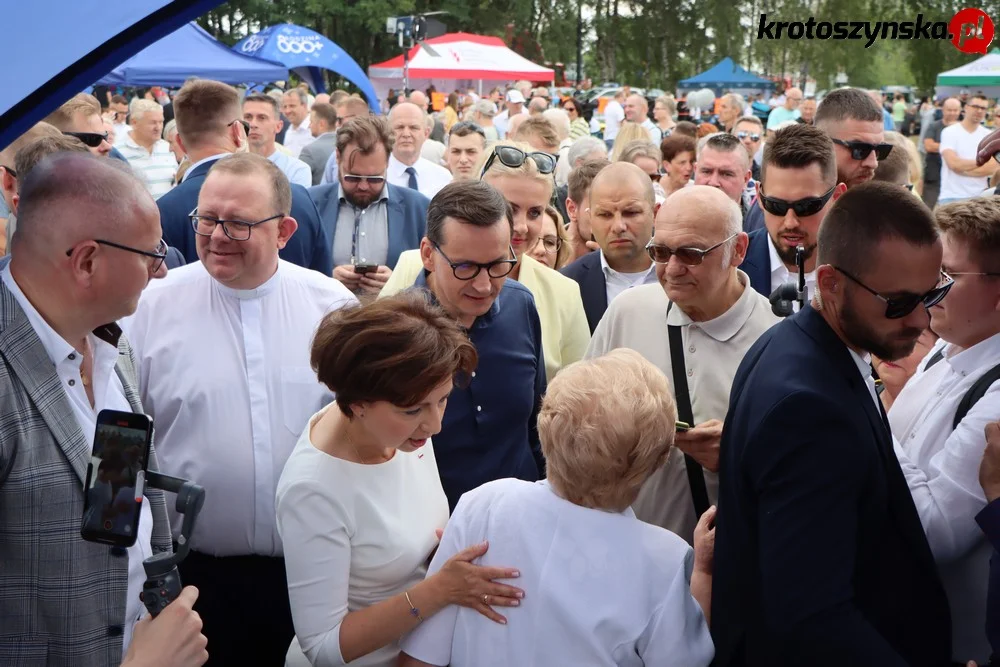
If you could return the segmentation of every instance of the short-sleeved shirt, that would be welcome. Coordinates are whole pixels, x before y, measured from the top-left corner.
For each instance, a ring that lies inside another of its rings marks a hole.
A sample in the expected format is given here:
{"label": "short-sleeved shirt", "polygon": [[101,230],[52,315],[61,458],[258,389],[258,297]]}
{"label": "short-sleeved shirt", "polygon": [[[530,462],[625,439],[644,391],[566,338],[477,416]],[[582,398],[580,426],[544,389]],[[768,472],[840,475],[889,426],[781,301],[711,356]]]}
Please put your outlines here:
{"label": "short-sleeved shirt", "polygon": [[438,572],[447,560],[466,547],[489,540],[490,549],[476,564],[494,567],[517,566],[521,577],[506,582],[524,589],[526,597],[519,607],[502,609],[508,624],[500,625],[467,608],[451,605],[419,625],[402,643],[404,653],[433,665],[464,667],[502,665],[617,665],[624,667],[659,665],[708,666],[715,653],[704,615],[689,591],[694,551],[670,531],[638,521],[630,509],[618,513],[582,507],[560,497],[546,481],[533,483],[503,478],[466,493],[451,518],[427,574]]}
{"label": "short-sleeved shirt", "polygon": [[[968,159],[975,159],[980,141],[989,134],[989,130],[980,125],[972,132],[968,132],[961,123],[956,123],[942,130],[940,149],[942,153],[946,150],[952,150],[959,158]],[[988,185],[988,179],[984,176],[977,177],[961,175],[953,171],[944,163],[941,169],[941,181],[939,201],[947,199],[963,199],[978,196]]]}
{"label": "short-sleeved shirt", "polygon": [[160,197],[172,188],[178,165],[176,158],[171,150],[168,142],[162,139],[155,142],[151,151],[137,144],[130,133],[126,133],[116,146],[145,184],[147,189],[154,198]]}

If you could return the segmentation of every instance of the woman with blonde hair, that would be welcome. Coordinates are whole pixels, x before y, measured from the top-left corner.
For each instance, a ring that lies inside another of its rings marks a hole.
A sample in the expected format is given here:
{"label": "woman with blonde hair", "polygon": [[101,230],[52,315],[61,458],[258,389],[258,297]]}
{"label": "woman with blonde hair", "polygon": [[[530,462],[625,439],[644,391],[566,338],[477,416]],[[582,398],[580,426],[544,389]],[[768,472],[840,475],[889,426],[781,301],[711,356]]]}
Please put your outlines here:
{"label": "woman with blonde hair", "polygon": [[540,233],[535,244],[528,254],[541,264],[551,269],[558,270],[567,264],[572,250],[570,246],[568,235],[561,215],[555,207],[548,205],[545,210]]}
{"label": "woman with blonde hair", "polygon": [[622,124],[618,134],[615,139],[610,154],[609,159],[613,162],[619,161],[620,156],[625,149],[627,145],[635,141],[652,141],[648,131],[640,125],[626,120]]}
{"label": "woman with blonde hair", "polygon": [[630,508],[643,484],[665,461],[674,440],[676,408],[666,376],[634,350],[617,349],[605,356],[571,365],[549,384],[538,419],[538,430],[547,463],[547,480],[531,483],[509,478],[490,482],[463,495],[450,519],[428,573],[432,573],[467,545],[489,540],[491,547],[481,563],[517,562],[525,604],[508,612],[506,626],[496,629],[459,606],[451,606],[419,626],[403,641],[401,667],[507,665],[640,665],[704,667],[713,659],[714,649],[707,622],[711,590],[711,559],[713,531],[707,527],[715,512],[708,510],[699,525],[694,552],[681,538],[667,530],[639,521]]}
{"label": "woman with blonde hair", "polygon": [[[551,154],[533,150],[529,145],[510,141],[503,141],[495,144],[481,156],[477,169],[482,180],[498,190],[512,207],[514,224],[511,243],[517,263],[508,277],[521,283],[533,294],[541,325],[543,349],[547,377],[550,381],[562,367],[583,358],[590,338],[590,332],[577,283],[533,259],[528,251],[534,247],[542,233],[544,210],[550,205],[554,187],[555,158]],[[380,296],[387,296],[411,287],[424,267],[417,250],[403,252]]]}

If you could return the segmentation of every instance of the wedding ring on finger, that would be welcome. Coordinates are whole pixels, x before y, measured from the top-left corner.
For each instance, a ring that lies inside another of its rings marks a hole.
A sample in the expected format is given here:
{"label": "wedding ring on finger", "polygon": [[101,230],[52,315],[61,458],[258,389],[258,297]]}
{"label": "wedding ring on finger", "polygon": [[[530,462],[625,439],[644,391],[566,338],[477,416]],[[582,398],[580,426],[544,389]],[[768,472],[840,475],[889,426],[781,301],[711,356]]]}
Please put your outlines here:
{"label": "wedding ring on finger", "polygon": [[484,594],[483,599],[483,603],[488,606],[489,606],[489,598],[488,594]]}

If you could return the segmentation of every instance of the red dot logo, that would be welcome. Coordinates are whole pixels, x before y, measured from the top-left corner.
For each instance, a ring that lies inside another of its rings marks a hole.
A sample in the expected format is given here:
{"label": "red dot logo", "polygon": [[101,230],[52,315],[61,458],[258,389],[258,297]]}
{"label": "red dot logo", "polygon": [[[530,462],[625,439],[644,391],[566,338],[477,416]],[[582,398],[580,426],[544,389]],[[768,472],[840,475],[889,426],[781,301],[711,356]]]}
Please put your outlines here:
{"label": "red dot logo", "polygon": [[994,37],[995,31],[993,21],[983,10],[975,8],[965,8],[956,13],[949,23],[949,28],[952,44],[961,51],[965,53],[979,53],[985,55]]}

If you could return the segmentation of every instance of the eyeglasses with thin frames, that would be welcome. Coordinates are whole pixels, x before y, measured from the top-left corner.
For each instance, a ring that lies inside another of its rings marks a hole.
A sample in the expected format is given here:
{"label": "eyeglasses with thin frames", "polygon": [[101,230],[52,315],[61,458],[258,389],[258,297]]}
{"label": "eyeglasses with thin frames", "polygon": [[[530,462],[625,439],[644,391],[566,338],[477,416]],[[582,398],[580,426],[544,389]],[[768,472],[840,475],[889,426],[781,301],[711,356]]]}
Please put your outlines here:
{"label": "eyeglasses with thin frames", "polygon": [[474,280],[484,268],[490,278],[502,278],[511,273],[518,261],[512,246],[509,246],[509,251],[513,259],[498,260],[484,264],[469,262],[453,262],[435,242],[432,247],[444,258],[451,268],[456,279],[463,281]]}
{"label": "eyeglasses with thin frames", "polygon": [[198,214],[196,208],[189,216],[194,230],[197,235],[208,237],[212,236],[216,227],[221,224],[226,236],[235,241],[245,241],[250,238],[252,227],[277,219],[285,218],[285,214],[277,214],[256,222],[251,222],[236,220],[224,220]]}
{"label": "eyeglasses with thin frames", "polygon": [[899,319],[907,316],[921,304],[927,309],[937,304],[947,295],[954,283],[950,275],[941,270],[938,286],[921,295],[909,294],[898,297],[886,297],[868,286],[850,273],[834,265],[833,268],[874,296],[886,303],[885,318],[890,319]]}
{"label": "eyeglasses with thin frames", "polygon": [[556,236],[542,236],[536,241],[535,248],[537,248],[539,244],[541,244],[545,253],[550,254],[558,253],[562,246],[562,239]]}
{"label": "eyeglasses with thin frames", "polygon": [[[154,260],[151,264],[150,268],[150,272],[154,274],[158,272],[166,257],[168,246],[162,238],[153,252],[141,250],[130,246],[110,241],[99,239],[94,239],[95,243],[148,257]],[[66,257],[72,256],[73,248],[66,251]]]}
{"label": "eyeglasses with thin frames", "polygon": [[667,264],[672,256],[676,256],[681,263],[687,266],[696,266],[701,264],[706,256],[736,237],[737,233],[706,249],[686,247],[674,249],[662,244],[655,244],[651,238],[645,247],[646,251],[653,262],[659,264]]}

